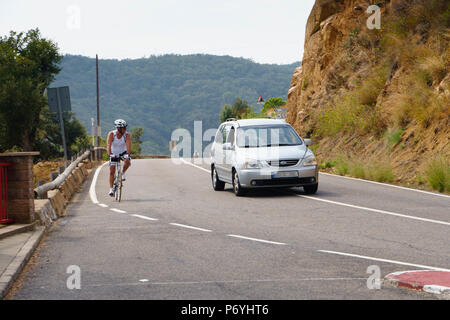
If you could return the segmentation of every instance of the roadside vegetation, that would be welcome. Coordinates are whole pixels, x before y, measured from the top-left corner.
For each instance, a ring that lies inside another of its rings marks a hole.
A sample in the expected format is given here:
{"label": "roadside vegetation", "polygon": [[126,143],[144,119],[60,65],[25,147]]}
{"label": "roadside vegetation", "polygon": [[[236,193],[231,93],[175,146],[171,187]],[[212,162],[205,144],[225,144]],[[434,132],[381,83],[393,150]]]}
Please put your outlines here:
{"label": "roadside vegetation", "polygon": [[140,155],[142,150],[141,146],[142,142],[142,135],[144,134],[144,130],[142,127],[134,126],[130,128],[131,140],[131,155],[134,156]]}
{"label": "roadside vegetation", "polygon": [[351,156],[344,154],[340,154],[331,161],[327,161],[319,165],[319,168],[339,175],[346,176],[346,175],[368,180],[373,180],[379,182],[385,182],[390,183],[395,181],[395,177],[388,161],[377,159],[367,159],[363,160],[355,156]]}

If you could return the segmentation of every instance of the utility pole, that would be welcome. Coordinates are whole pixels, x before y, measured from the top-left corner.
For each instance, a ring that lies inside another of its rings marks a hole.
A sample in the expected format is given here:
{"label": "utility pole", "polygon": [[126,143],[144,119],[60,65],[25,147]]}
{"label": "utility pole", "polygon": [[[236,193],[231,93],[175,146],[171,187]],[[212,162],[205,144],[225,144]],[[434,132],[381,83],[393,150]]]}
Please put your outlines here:
{"label": "utility pole", "polygon": [[61,129],[61,133],[64,151],[64,165],[67,169],[68,163],[68,158],[66,140],[65,135],[65,131],[63,119],[63,113],[61,105],[61,102],[60,93],[58,89],[56,89],[57,101],[59,118]]}
{"label": "utility pole", "polygon": [[[100,145],[100,137],[101,133],[100,124],[100,110],[99,91],[99,75],[98,60],[98,56],[96,53],[96,76],[97,96],[97,140],[96,144],[98,148]],[[97,153],[97,158],[98,160],[98,155],[101,154],[99,150]]]}

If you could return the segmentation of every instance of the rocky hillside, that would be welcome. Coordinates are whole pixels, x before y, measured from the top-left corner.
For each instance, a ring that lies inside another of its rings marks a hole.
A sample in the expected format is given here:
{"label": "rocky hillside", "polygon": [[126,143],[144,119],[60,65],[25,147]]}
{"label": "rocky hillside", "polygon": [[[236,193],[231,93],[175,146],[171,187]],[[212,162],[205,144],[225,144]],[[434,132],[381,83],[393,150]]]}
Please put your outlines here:
{"label": "rocky hillside", "polygon": [[[347,174],[363,178],[431,188],[441,191],[450,191],[450,51],[450,2],[446,0],[402,0],[380,1],[346,0],[316,0],[306,26],[305,47],[302,66],[296,69],[293,75],[288,95],[288,109],[287,120],[304,136],[313,137],[316,143],[315,149],[322,166],[341,174]],[[381,10],[381,28],[369,29],[366,21],[373,15],[365,11],[375,3]]]}

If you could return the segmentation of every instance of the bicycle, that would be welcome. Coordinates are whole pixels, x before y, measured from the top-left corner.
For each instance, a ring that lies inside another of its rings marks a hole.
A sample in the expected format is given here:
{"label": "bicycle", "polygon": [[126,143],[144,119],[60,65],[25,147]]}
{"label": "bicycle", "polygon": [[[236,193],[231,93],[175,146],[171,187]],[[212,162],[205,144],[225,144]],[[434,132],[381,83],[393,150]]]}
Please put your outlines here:
{"label": "bicycle", "polygon": [[114,192],[114,197],[116,201],[120,202],[121,200],[123,186],[122,177],[123,172],[122,171],[122,167],[121,163],[124,159],[124,157],[123,157],[126,153],[126,151],[125,151],[117,156],[111,157],[111,161],[117,162],[116,163],[116,164],[113,188]]}

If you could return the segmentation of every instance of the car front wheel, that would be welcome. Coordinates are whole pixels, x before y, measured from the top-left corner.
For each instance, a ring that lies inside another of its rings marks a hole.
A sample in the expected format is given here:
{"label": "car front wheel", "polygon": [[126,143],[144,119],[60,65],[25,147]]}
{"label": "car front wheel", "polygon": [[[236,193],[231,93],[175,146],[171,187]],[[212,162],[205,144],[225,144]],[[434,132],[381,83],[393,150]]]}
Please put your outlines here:
{"label": "car front wheel", "polygon": [[233,190],[236,196],[243,196],[246,192],[246,190],[245,189],[241,187],[239,180],[239,179],[237,171],[233,171]]}

